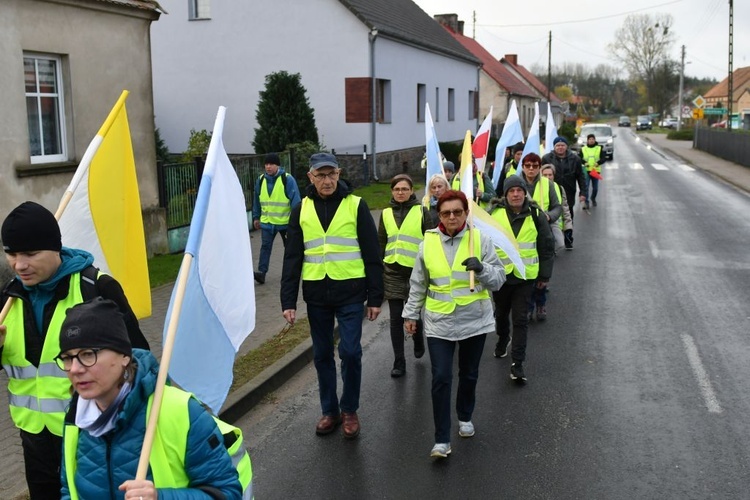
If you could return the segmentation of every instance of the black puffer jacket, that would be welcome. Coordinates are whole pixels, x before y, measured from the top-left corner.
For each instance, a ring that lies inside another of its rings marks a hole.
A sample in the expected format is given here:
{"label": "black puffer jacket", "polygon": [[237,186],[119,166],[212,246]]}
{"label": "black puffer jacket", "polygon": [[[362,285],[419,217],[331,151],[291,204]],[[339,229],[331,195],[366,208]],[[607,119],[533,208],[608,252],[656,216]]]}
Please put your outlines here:
{"label": "black puffer jacket", "polygon": [[[390,264],[384,263],[384,281],[385,299],[396,299],[407,300],[409,292],[409,279],[411,274],[412,268],[403,266],[397,263]],[[398,203],[392,197],[390,201],[390,206],[393,210],[394,219],[399,229],[403,221],[414,206],[421,205],[414,194],[404,203]],[[385,250],[388,236],[383,221],[382,212],[381,215],[378,230],[378,237],[381,260],[385,255]],[[422,235],[428,229],[432,227],[432,219],[428,210],[422,209]]]}
{"label": "black puffer jacket", "polygon": [[551,164],[555,166],[555,181],[563,187],[569,199],[574,204],[576,193],[576,184],[580,194],[585,193],[585,176],[580,157],[567,149],[565,157],[558,157],[553,151],[545,155],[542,160],[542,164]]}
{"label": "black puffer jacket", "polygon": [[[358,207],[357,218],[357,236],[365,269],[365,277],[342,280],[333,280],[327,276],[323,280],[313,281],[302,280],[303,299],[309,304],[320,306],[337,306],[367,302],[367,307],[381,307],[383,299],[383,264],[377,241],[377,231],[370,211],[365,201],[361,200]],[[304,241],[300,221],[302,202],[292,210],[288,227],[282,274],[280,295],[282,310],[296,309],[296,307],[304,257]],[[332,195],[324,199],[319,196],[313,184],[307,187],[306,195],[313,200],[316,212],[324,231],[327,230],[343,198],[352,194],[347,185],[339,180],[337,189]]]}

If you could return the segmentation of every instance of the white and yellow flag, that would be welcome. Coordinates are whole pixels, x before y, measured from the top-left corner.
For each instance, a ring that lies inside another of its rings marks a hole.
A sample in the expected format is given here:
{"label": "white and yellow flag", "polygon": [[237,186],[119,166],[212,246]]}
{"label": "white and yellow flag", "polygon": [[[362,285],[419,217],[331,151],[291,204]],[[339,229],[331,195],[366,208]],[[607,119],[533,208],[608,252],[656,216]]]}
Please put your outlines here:
{"label": "white and yellow flag", "polygon": [[129,92],[124,90],[108,117],[90,144],[62,200],[57,214],[62,235],[63,244],[68,247],[84,249],[94,255],[94,265],[119,281],[136,316],[142,318],[151,315],[151,299],[142,214],[134,158],[125,102]]}

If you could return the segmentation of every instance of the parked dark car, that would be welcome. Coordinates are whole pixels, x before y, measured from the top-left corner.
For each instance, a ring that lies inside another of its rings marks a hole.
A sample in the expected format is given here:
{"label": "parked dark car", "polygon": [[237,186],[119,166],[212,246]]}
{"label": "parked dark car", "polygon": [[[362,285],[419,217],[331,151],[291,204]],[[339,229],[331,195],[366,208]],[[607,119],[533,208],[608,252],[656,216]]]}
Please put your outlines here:
{"label": "parked dark car", "polygon": [[645,129],[652,130],[652,125],[651,118],[647,115],[638,115],[636,122],[636,129],[639,130],[647,130]]}
{"label": "parked dark car", "polygon": [[618,122],[618,126],[621,127],[629,127],[631,126],[631,122],[630,117],[626,116],[620,116]]}

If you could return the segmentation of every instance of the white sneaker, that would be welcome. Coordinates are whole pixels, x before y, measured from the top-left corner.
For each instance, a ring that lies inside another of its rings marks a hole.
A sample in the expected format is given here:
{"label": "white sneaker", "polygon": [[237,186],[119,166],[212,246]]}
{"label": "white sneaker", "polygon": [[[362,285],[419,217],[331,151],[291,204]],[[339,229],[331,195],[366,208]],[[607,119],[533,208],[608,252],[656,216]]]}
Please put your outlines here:
{"label": "white sneaker", "polygon": [[466,438],[474,436],[475,430],[473,423],[471,421],[465,422],[459,421],[459,436]]}
{"label": "white sneaker", "polygon": [[451,452],[451,448],[450,443],[436,443],[433,447],[430,454],[431,457],[442,458],[447,458]]}

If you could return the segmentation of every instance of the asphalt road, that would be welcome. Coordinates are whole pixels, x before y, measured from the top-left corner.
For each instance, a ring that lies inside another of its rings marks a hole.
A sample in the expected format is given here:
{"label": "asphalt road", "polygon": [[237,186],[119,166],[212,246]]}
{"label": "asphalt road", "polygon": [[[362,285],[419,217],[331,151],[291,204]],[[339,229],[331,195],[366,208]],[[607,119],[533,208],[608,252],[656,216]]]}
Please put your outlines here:
{"label": "asphalt road", "polygon": [[531,324],[526,372],[529,382],[521,388],[509,380],[509,360],[492,358],[495,336],[488,337],[480,371],[477,405],[473,419],[478,433],[471,439],[458,438],[455,414],[451,457],[438,462],[428,457],[433,441],[429,355],[417,361],[408,355],[406,377],[395,380],[388,377],[392,361],[386,306],[380,320],[365,325],[360,438],[346,442],[339,432],[322,438],[313,433],[320,411],[313,365],[294,377],[285,387],[240,420],[253,459],[256,498],[365,498],[690,499],[750,498],[750,362],[750,308],[750,228],[748,195],[648,148],[632,131],[619,129],[614,160],[604,169],[597,206],[589,215],[576,206],[575,250],[558,256],[551,286],[547,322]]}

